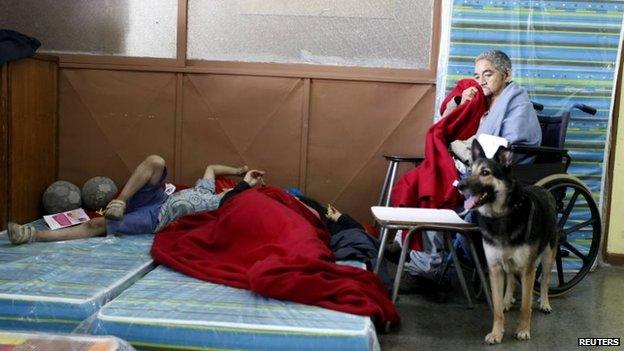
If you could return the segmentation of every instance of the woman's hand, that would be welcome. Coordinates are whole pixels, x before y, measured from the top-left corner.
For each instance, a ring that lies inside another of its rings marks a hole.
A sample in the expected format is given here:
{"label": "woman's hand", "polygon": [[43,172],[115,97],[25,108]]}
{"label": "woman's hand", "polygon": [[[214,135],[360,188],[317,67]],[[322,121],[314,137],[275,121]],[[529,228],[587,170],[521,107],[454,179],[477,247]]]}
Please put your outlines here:
{"label": "woman's hand", "polygon": [[460,105],[462,105],[467,102],[471,101],[473,99],[477,92],[477,88],[475,87],[469,87],[462,92],[462,96],[461,100]]}

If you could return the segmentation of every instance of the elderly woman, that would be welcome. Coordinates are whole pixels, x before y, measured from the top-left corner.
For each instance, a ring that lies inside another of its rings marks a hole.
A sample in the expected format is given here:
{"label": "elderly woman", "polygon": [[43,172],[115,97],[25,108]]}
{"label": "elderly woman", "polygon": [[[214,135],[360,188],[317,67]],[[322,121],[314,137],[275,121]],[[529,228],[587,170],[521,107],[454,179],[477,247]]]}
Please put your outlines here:
{"label": "elderly woman", "polygon": [[[403,176],[392,190],[392,206],[426,207],[431,208],[457,208],[463,200],[451,182],[465,174],[465,163],[470,162],[470,147],[473,139],[481,134],[487,134],[505,138],[511,143],[538,146],[541,142],[541,129],[534,109],[525,90],[512,81],[511,59],[503,52],[498,50],[482,52],[475,60],[474,80],[461,80],[443,103],[441,114],[444,118],[433,125],[427,135],[425,162]],[[406,266],[407,271],[413,275],[428,277],[435,277],[437,266],[441,264],[441,257],[434,251],[441,245],[434,245],[434,233],[427,233],[424,243],[416,236],[412,242],[411,261]],[[396,256],[397,250],[400,251],[400,241],[389,247],[389,257]],[[516,155],[514,161],[518,163],[527,163],[532,161],[532,157]],[[456,157],[455,168],[452,160],[446,160],[448,153],[445,149],[450,146]],[[444,144],[450,135],[465,135],[448,145]],[[417,290],[413,284],[401,285],[404,293]],[[464,117],[459,128],[453,123]],[[407,275],[407,281],[416,281]],[[435,151],[427,155],[428,148]],[[436,139],[437,134],[445,137]],[[467,140],[460,140],[471,135]],[[471,127],[471,131],[464,130]]]}
{"label": "elderly woman", "polygon": [[[541,129],[534,109],[525,90],[512,80],[512,69],[511,60],[504,52],[497,50],[485,51],[476,57],[475,64],[474,78],[479,85],[487,101],[489,108],[483,116],[475,136],[482,134],[487,134],[505,138],[512,144],[520,144],[534,146],[539,146],[541,142]],[[460,105],[470,102],[479,92],[478,87],[469,87],[462,92],[461,96],[457,96],[450,100],[446,107],[443,117],[448,115]],[[452,144],[453,151],[466,156],[466,150],[470,148],[472,138],[462,143]],[[515,163],[526,163],[531,162],[533,158],[523,155],[516,155]]]}

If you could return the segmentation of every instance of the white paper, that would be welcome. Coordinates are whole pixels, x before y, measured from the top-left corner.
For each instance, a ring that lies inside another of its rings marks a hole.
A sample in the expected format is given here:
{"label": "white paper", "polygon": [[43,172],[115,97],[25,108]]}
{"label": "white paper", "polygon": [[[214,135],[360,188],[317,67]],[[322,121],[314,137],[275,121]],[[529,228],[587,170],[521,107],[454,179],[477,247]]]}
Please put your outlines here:
{"label": "white paper", "polygon": [[413,208],[403,207],[391,207],[373,206],[371,209],[375,218],[380,222],[389,223],[412,224],[422,224],[426,223],[433,224],[452,224],[469,225],[472,223],[469,223],[460,218],[456,212],[448,209]]}
{"label": "white paper", "polygon": [[165,185],[165,189],[164,191],[166,195],[171,195],[176,190],[176,186],[171,183],[166,183]]}
{"label": "white paper", "polygon": [[52,231],[54,230],[71,226],[79,224],[87,221],[90,219],[89,217],[82,208],[72,210],[55,214],[44,216],[45,221]]}
{"label": "white paper", "polygon": [[486,158],[493,158],[496,152],[500,146],[509,147],[509,141],[505,138],[487,134],[480,134],[477,139],[481,145],[485,154]]}

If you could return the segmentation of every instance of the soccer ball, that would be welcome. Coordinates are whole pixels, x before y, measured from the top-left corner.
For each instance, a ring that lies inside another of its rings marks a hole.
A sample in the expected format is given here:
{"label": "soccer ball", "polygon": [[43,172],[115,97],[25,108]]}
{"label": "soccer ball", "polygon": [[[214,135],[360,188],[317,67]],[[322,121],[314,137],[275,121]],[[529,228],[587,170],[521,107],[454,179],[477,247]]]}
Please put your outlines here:
{"label": "soccer ball", "polygon": [[112,200],[118,189],[115,183],[111,179],[104,177],[94,177],[85,182],[82,189],[82,201],[85,209],[96,211],[105,208],[110,201]]}
{"label": "soccer ball", "polygon": [[43,195],[43,205],[46,213],[51,214],[72,210],[81,207],[81,196],[80,189],[75,185],[66,181],[56,181],[49,186],[45,191]]}

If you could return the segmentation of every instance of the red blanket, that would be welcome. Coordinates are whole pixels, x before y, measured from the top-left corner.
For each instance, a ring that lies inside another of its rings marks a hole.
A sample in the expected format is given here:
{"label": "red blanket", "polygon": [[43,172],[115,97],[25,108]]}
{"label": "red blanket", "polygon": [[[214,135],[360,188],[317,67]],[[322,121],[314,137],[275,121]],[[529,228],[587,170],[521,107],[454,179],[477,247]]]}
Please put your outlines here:
{"label": "red blanket", "polygon": [[333,263],[333,255],[328,246],[329,235],[323,224],[298,201],[279,189],[267,187],[258,190],[250,189],[235,196],[217,210],[185,217],[156,235],[151,254],[155,261],[191,276],[207,281],[251,290],[264,296],[288,300],[371,317],[377,322],[399,323],[399,317],[378,277],[371,272],[356,268],[339,266]]}
{"label": "red blanket", "polygon": [[[472,79],[464,79],[457,82],[456,86],[445,99],[442,103],[440,114],[444,112],[447,103],[456,96],[461,96],[462,92],[469,87],[476,86],[479,92],[470,102],[459,106],[448,115],[437,122],[426,133],[424,161],[416,167],[403,175],[392,189],[391,202],[393,206],[454,209],[461,204],[460,195],[452,184],[458,177],[458,173],[448,149],[451,142],[455,140],[464,140],[475,134],[478,128],[480,120],[487,108],[487,104],[480,86]],[[422,245],[420,236],[414,236],[412,243],[412,249],[421,251]]]}

